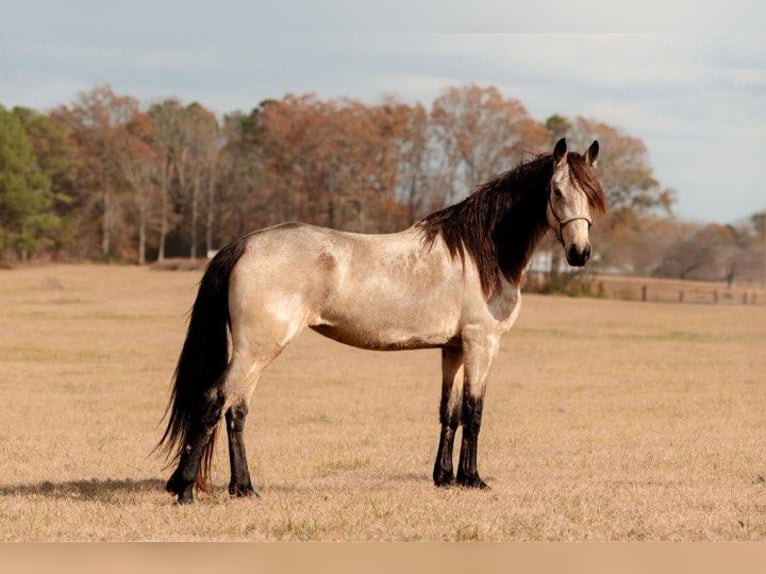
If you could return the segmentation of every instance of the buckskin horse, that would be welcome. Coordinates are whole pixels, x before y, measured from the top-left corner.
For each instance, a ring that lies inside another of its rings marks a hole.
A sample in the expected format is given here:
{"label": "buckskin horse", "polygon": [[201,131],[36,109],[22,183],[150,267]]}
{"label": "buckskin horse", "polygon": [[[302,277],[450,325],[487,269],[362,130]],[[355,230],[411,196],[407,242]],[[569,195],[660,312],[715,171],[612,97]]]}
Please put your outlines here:
{"label": "buckskin horse", "polygon": [[[306,326],[334,340],[368,350],[442,349],[441,432],[432,478],[437,486],[487,487],[477,470],[477,449],[488,371],[498,351],[501,336],[511,328],[519,313],[521,276],[538,242],[550,228],[560,241],[570,265],[583,266],[591,255],[589,232],[594,216],[605,211],[605,195],[592,169],[600,148],[595,140],[584,154],[568,152],[565,139],[560,139],[551,153],[542,154],[480,186],[463,201],[431,214],[403,232],[380,235],[357,234],[299,223],[286,223],[251,233],[223,247],[208,265],[201,280],[175,373],[167,413],[167,427],[160,442],[176,467],[165,487],[181,503],[192,502],[194,486],[207,491],[217,426],[225,418],[231,470],[229,493],[234,496],[254,495],[242,434],[251,398],[262,371]],[[463,426],[457,473],[453,469],[453,444],[458,427]]]}

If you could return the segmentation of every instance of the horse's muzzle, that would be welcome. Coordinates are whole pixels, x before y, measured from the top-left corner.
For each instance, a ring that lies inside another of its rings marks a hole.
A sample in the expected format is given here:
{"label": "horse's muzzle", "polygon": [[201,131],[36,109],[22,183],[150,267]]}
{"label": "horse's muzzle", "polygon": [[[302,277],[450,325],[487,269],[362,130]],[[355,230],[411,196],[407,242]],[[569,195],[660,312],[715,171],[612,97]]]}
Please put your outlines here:
{"label": "horse's muzzle", "polygon": [[591,248],[590,244],[586,244],[581,250],[575,245],[571,245],[566,254],[569,265],[579,267],[584,266],[591,256]]}

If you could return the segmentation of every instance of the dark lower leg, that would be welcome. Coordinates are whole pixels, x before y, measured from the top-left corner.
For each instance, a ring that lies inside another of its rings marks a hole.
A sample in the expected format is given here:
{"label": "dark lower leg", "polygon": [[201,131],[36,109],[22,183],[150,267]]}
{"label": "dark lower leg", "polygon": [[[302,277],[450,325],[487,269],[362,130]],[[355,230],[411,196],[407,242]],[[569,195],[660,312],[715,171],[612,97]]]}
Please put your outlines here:
{"label": "dark lower leg", "polygon": [[230,407],[226,413],[226,421],[230,460],[231,478],[229,486],[229,494],[240,497],[258,495],[252,486],[243,438],[243,431],[248,409],[247,404],[241,403]]}
{"label": "dark lower leg", "polygon": [[463,387],[463,366],[462,351],[454,349],[442,349],[442,389],[439,413],[439,417],[441,425],[440,439],[433,471],[433,479],[436,486],[448,486],[454,483],[453,459],[453,452],[455,433],[460,423]]}
{"label": "dark lower leg", "polygon": [[178,496],[178,503],[193,503],[193,489],[204,451],[211,439],[215,426],[205,428],[191,436],[185,446],[176,469],[166,484],[166,490]]}
{"label": "dark lower leg", "polygon": [[180,504],[193,502],[193,489],[205,452],[209,445],[216,427],[220,418],[223,398],[213,391],[200,409],[200,414],[196,417],[197,423],[189,432],[176,469],[166,484],[166,490],[176,495]]}
{"label": "dark lower leg", "polygon": [[452,460],[455,430],[447,424],[442,424],[441,431],[440,440],[433,472],[433,478],[435,486],[450,486],[454,481],[453,463]]}
{"label": "dark lower leg", "polygon": [[477,452],[478,438],[481,422],[483,403],[482,399],[475,399],[469,396],[463,402],[463,430],[460,457],[456,482],[462,486],[476,488],[487,488],[487,484],[480,478],[477,467]]}

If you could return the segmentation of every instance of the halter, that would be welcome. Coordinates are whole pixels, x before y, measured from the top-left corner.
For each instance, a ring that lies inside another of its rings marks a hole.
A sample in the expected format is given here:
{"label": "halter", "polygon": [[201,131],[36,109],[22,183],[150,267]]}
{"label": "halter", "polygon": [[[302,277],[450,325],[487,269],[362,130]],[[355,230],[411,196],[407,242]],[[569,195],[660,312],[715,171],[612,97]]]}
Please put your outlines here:
{"label": "halter", "polygon": [[585,220],[588,224],[588,229],[590,229],[592,225],[592,220],[588,217],[583,216],[573,217],[569,219],[563,220],[559,217],[554,208],[551,200],[551,196],[549,194],[549,205],[551,212],[559,225],[558,235],[561,242],[563,243],[563,231],[564,227],[570,223],[580,220]]}

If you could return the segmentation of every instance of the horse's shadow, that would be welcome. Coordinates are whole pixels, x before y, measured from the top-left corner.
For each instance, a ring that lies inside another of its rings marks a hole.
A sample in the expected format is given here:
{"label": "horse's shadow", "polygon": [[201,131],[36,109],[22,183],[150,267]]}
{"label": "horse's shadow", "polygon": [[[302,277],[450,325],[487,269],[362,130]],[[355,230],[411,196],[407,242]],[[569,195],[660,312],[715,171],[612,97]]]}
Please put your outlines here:
{"label": "horse's shadow", "polygon": [[[165,492],[165,481],[157,478],[135,480],[131,479],[97,479],[96,478],[59,482],[44,481],[32,484],[0,485],[0,496],[39,496],[57,499],[65,499],[85,501],[115,502],[120,498]],[[304,484],[294,483],[269,483],[262,486],[263,490],[280,492],[315,491],[319,488],[326,491],[331,490],[347,491],[348,486],[323,483],[319,486],[315,481]],[[395,483],[406,483],[421,484],[432,488],[429,475],[417,472],[405,472],[392,475],[388,478]],[[213,492],[225,492],[225,486],[217,485]],[[380,479],[375,479],[369,486],[381,487]]]}
{"label": "horse's shadow", "polygon": [[144,479],[140,480],[126,479],[121,480],[109,479],[90,479],[61,482],[44,481],[34,484],[0,485],[0,496],[43,496],[53,498],[66,498],[87,501],[107,501],[115,497],[134,494],[135,495],[164,491],[165,482],[160,479]]}

